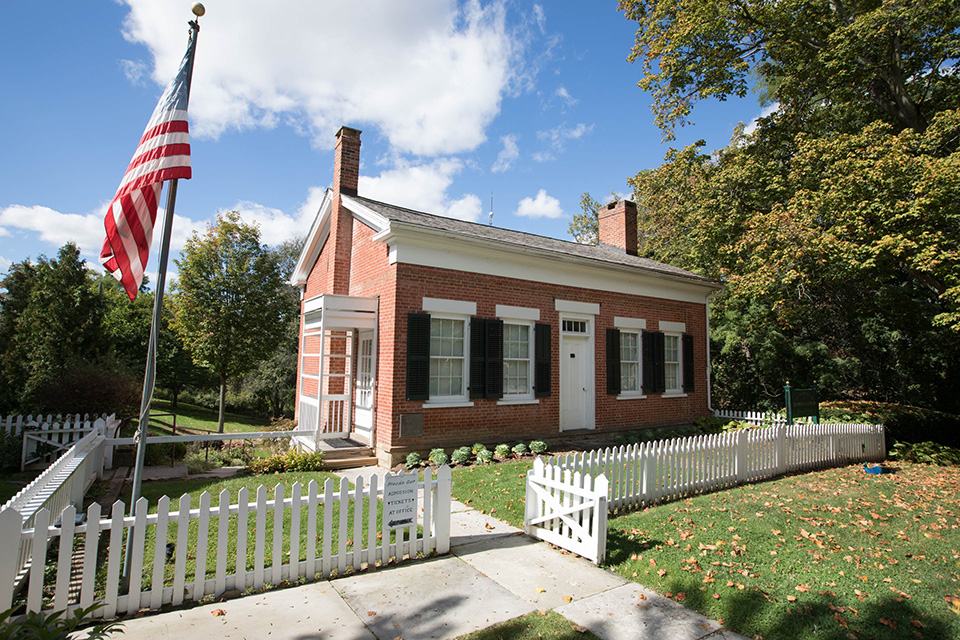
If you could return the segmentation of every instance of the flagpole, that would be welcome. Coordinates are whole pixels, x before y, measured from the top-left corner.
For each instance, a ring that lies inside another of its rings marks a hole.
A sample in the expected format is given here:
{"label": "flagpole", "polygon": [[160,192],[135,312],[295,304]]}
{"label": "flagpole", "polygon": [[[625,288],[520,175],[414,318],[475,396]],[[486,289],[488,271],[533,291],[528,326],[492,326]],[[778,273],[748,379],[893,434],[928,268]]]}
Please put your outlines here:
{"label": "flagpole", "polygon": [[[134,516],[137,501],[139,501],[145,457],[147,434],[156,375],[156,355],[160,329],[167,267],[178,183],[178,179],[174,178],[168,184],[163,226],[153,313],[148,349],[141,406],[138,427],[135,437],[137,448],[130,502],[130,516]],[[123,567],[123,583],[129,584],[130,575],[129,571],[133,552],[133,526],[128,534]],[[203,5],[196,1],[191,8],[197,19],[188,22],[191,30],[190,37],[195,46],[199,30],[198,20],[205,12]],[[187,78],[187,89],[188,95],[192,77],[194,60],[191,56]]]}

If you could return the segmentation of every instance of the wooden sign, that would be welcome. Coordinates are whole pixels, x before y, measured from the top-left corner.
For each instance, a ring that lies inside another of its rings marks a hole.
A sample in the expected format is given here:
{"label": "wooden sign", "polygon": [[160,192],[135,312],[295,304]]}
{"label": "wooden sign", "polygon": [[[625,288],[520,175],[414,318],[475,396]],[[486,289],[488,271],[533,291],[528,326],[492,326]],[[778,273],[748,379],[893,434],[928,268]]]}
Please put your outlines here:
{"label": "wooden sign", "polygon": [[385,478],[383,500],[383,517],[389,529],[397,529],[416,524],[416,500],[418,489],[418,473],[387,475]]}

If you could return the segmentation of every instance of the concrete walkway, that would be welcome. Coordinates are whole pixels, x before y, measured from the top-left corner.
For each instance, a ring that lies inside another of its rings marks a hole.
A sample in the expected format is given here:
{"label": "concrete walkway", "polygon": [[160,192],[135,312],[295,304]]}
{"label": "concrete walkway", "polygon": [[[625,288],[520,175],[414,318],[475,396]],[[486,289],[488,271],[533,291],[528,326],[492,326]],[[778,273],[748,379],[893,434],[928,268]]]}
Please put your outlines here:
{"label": "concrete walkway", "polygon": [[[746,640],[741,636],[721,628],[719,624],[578,557],[564,554],[506,524],[454,501],[451,526],[451,555],[425,560],[415,560],[387,568],[192,608],[125,620],[123,637],[151,640],[202,638],[316,640],[407,640],[452,638],[535,611],[551,609],[606,640]],[[351,479],[385,471],[370,468],[342,472]]]}

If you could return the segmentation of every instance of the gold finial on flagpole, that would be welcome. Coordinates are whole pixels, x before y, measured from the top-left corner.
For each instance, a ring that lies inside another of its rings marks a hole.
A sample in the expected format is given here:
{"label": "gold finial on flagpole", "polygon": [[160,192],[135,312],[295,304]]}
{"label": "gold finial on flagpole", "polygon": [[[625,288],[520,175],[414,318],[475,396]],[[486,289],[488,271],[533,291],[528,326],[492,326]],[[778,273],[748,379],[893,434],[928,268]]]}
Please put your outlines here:
{"label": "gold finial on flagpole", "polygon": [[191,10],[194,15],[198,17],[202,17],[205,13],[205,9],[202,3],[198,2],[194,2],[191,6]]}

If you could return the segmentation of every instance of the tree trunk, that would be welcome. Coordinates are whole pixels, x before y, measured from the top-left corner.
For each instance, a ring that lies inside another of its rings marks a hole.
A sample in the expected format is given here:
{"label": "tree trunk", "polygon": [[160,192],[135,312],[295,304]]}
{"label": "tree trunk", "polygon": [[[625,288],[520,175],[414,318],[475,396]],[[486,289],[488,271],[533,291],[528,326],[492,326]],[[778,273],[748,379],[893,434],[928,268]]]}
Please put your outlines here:
{"label": "tree trunk", "polygon": [[227,379],[225,374],[220,374],[220,390],[219,405],[218,428],[218,433],[224,433],[225,409],[226,383]]}

